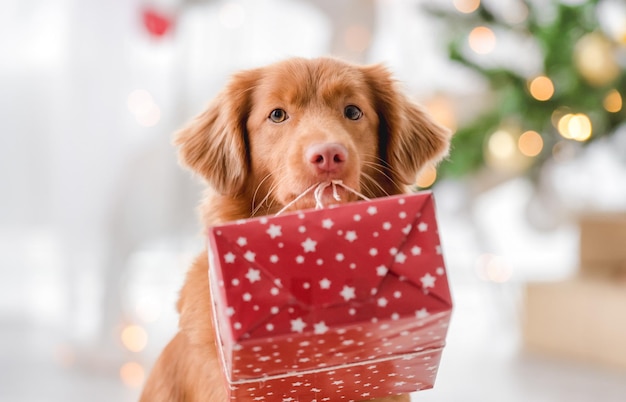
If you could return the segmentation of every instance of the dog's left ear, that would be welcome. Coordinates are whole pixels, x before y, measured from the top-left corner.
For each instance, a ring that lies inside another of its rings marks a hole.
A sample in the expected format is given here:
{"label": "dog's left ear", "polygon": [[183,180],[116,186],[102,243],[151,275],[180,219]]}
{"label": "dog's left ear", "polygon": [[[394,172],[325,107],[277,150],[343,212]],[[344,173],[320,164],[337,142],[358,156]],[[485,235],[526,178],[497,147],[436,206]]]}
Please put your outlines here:
{"label": "dog's left ear", "polygon": [[363,72],[371,90],[380,122],[379,130],[380,138],[379,147],[381,155],[389,167],[392,178],[403,184],[414,184],[421,169],[428,163],[436,163],[448,154],[451,135],[450,131],[437,123],[419,106],[413,102],[397,88],[397,84],[388,70],[383,65],[363,66]]}

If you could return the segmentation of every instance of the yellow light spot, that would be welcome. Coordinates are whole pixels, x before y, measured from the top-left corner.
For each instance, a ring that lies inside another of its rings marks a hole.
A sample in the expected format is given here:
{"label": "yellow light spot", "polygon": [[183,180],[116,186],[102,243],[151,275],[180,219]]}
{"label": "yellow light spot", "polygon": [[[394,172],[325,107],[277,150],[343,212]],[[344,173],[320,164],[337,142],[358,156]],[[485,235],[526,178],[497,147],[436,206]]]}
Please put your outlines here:
{"label": "yellow light spot", "polygon": [[519,137],[518,142],[518,147],[521,153],[526,156],[531,157],[537,156],[541,152],[543,148],[543,140],[540,134],[534,131],[530,130],[525,132]]}
{"label": "yellow light spot", "polygon": [[484,26],[480,26],[473,29],[470,33],[468,39],[469,45],[472,50],[478,54],[487,54],[491,52],[495,49],[496,41],[496,37],[494,32],[489,28]]}
{"label": "yellow light spot", "polygon": [[488,148],[491,154],[495,156],[498,159],[505,159],[509,158],[513,156],[515,152],[515,141],[512,135],[507,131],[502,130],[498,130],[491,135],[488,141]]}
{"label": "yellow light spot", "polygon": [[468,14],[474,12],[480,5],[480,0],[454,0],[453,3],[454,6],[459,12]]}
{"label": "yellow light spot", "polygon": [[529,90],[532,97],[540,101],[547,101],[553,96],[554,92],[554,86],[552,82],[549,77],[543,76],[539,76],[530,81],[529,86]]}
{"label": "yellow light spot", "polygon": [[603,104],[604,107],[608,112],[615,113],[619,112],[622,108],[623,103],[621,95],[617,90],[613,89],[608,93],[604,99]]}
{"label": "yellow light spot", "polygon": [[416,185],[421,188],[427,188],[433,185],[436,180],[437,176],[437,172],[435,167],[431,165],[424,167],[420,173],[416,182]]}
{"label": "yellow light spot", "polygon": [[130,387],[135,388],[139,388],[143,383],[145,376],[145,372],[143,367],[139,363],[135,362],[126,362],[120,369],[120,377],[124,384]]}
{"label": "yellow light spot", "polygon": [[582,113],[578,113],[576,114],[566,114],[559,120],[558,127],[559,132],[565,139],[571,139],[582,142],[588,140],[592,134],[592,125],[588,116]]}
{"label": "yellow light spot", "polygon": [[147,334],[145,330],[141,327],[137,325],[130,325],[122,330],[121,338],[123,345],[129,350],[133,352],[140,352],[146,347],[147,343]]}

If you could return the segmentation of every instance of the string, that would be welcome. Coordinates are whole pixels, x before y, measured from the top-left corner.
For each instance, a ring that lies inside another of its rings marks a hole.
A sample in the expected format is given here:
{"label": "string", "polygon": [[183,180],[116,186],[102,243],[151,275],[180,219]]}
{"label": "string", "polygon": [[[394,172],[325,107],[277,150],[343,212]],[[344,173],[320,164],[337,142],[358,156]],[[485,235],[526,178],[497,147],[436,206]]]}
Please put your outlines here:
{"label": "string", "polygon": [[339,186],[348,191],[367,201],[371,200],[361,193],[346,185],[340,180],[332,180],[330,181],[322,182],[314,185],[308,188],[293,200],[287,204],[279,211],[275,215],[279,215],[288,209],[298,201],[312,191],[314,191],[315,205],[315,209],[322,209],[324,206],[322,199],[325,189],[332,185],[333,198],[338,201],[342,201],[337,188]]}

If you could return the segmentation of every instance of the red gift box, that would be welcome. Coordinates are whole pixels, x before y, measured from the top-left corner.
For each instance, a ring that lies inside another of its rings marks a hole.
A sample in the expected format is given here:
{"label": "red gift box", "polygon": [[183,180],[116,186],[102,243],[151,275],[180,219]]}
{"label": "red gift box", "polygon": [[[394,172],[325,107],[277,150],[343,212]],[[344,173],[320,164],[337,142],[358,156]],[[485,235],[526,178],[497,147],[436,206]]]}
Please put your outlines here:
{"label": "red gift box", "polygon": [[433,198],[430,191],[338,205],[325,209],[301,211],[280,216],[256,218],[209,228],[209,254],[212,267],[210,271],[218,345],[230,398],[239,401],[311,401],[360,400],[432,388],[444,344],[452,306],[437,228]]}

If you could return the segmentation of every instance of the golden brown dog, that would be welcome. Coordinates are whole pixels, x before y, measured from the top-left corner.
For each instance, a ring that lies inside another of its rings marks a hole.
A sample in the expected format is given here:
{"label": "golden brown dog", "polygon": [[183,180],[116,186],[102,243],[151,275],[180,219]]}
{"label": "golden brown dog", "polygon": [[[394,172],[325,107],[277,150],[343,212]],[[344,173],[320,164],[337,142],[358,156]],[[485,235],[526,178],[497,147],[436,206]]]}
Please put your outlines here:
{"label": "golden brown dog", "polygon": [[[181,162],[203,177],[210,187],[207,197],[200,206],[204,225],[275,213],[313,185],[331,180],[342,180],[344,184],[372,198],[405,192],[423,166],[446,155],[450,137],[448,131],[435,123],[418,107],[399,91],[389,72],[380,65],[358,66],[327,58],[315,59],[291,59],[265,67],[237,73],[207,109],[176,135],[175,142],[179,147]],[[141,402],[227,402],[216,353],[211,313],[211,297],[209,292],[207,255],[204,251],[190,268],[178,302],[180,317],[179,331],[160,356],[144,388]],[[307,195],[293,204],[293,210],[315,206],[313,195]],[[354,195],[338,187],[342,201],[354,200]],[[409,401],[408,394],[376,401]],[[324,203],[334,202],[329,188]]]}

